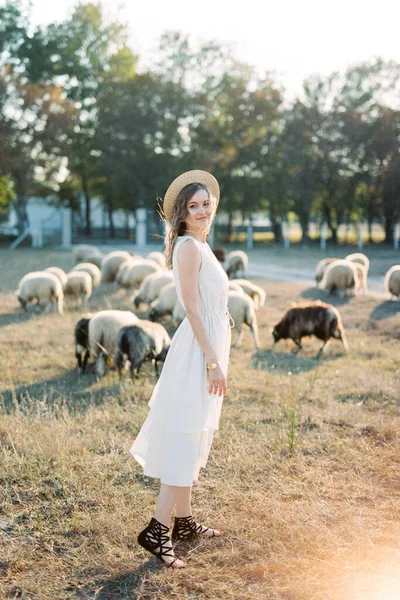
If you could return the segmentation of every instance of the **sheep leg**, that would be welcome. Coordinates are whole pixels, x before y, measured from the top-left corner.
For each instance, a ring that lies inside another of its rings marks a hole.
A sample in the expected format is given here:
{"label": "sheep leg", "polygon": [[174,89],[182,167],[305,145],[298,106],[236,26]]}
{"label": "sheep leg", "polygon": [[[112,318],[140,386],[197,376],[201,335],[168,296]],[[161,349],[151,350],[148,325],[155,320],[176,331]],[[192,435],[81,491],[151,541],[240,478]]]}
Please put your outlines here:
{"label": "sheep leg", "polygon": [[90,352],[88,349],[85,354],[82,366],[82,371],[83,373],[86,369],[86,368],[90,354]]}
{"label": "sheep leg", "polygon": [[250,327],[253,336],[254,344],[257,351],[259,348],[259,344],[258,327],[256,323],[253,323]]}
{"label": "sheep leg", "polygon": [[321,357],[325,347],[327,346],[330,341],[330,338],[329,338],[324,341],[323,346],[322,346],[317,354],[316,359],[322,358]]}
{"label": "sheep leg", "polygon": [[103,352],[102,353],[101,351],[96,360],[96,371],[97,375],[99,378],[105,375],[105,356]]}
{"label": "sheep leg", "polygon": [[237,329],[238,334],[236,339],[233,345],[233,347],[237,347],[242,336],[242,329],[240,328],[241,329]]}
{"label": "sheep leg", "polygon": [[299,351],[303,349],[301,341],[301,339],[298,340],[294,339],[293,340],[297,347],[294,352],[295,355],[297,355]]}

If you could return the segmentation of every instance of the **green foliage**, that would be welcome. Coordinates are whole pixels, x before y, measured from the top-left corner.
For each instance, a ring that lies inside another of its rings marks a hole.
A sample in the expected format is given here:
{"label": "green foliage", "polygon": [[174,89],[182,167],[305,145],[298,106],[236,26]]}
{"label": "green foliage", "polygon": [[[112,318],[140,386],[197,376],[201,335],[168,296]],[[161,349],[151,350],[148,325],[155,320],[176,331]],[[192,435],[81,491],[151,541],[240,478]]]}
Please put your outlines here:
{"label": "green foliage", "polygon": [[[261,78],[250,65],[237,61],[229,48],[213,41],[195,43],[182,33],[168,32],[161,36],[158,61],[146,72],[137,73],[138,58],[128,45],[126,25],[106,19],[101,3],[78,2],[67,20],[32,29],[22,2],[9,0],[0,10],[0,174],[13,180],[20,223],[26,220],[25,199],[39,185],[59,194],[60,201],[76,208],[80,191],[86,199],[87,229],[90,233],[90,201],[94,193],[102,199],[112,220],[112,212],[119,207],[129,212],[140,205],[156,209],[155,198],[162,195],[172,178],[187,168],[205,168],[218,177],[222,192],[220,210],[231,214],[239,210],[244,218],[259,210],[269,215],[276,240],[281,239],[281,223],[291,212],[301,223],[303,241],[307,241],[309,223],[312,218],[327,222],[335,242],[340,223],[366,220],[370,226],[377,217],[385,226],[387,242],[392,240],[394,223],[400,218],[399,199],[400,174],[399,143],[400,107],[395,104],[399,89],[400,64],[379,59],[351,66],[344,74],[336,72],[327,77],[315,75],[304,82],[303,92],[289,105],[276,78],[269,74]],[[59,187],[60,165],[69,167],[66,182]]]}

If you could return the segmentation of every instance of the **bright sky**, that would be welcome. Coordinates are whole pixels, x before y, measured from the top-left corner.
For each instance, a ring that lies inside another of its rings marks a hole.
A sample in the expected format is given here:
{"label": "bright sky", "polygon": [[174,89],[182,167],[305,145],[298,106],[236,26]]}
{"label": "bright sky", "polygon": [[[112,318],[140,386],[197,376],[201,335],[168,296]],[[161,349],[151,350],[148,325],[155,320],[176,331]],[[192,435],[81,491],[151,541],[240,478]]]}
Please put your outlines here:
{"label": "bright sky", "polygon": [[[233,45],[237,57],[257,67],[261,73],[274,70],[291,95],[300,91],[303,79],[314,73],[328,74],[337,69],[344,69],[350,64],[378,56],[388,59],[400,60],[399,26],[400,20],[400,3],[396,0],[276,0],[246,0],[239,2],[231,0],[126,0],[123,4],[116,0],[102,0],[106,13],[128,25],[131,36],[131,45],[141,57],[141,64],[146,65],[155,51],[159,37],[165,30],[179,30],[197,39],[226,42]],[[32,10],[32,21],[36,24],[44,24],[66,18],[77,1],[73,0],[31,0]]]}

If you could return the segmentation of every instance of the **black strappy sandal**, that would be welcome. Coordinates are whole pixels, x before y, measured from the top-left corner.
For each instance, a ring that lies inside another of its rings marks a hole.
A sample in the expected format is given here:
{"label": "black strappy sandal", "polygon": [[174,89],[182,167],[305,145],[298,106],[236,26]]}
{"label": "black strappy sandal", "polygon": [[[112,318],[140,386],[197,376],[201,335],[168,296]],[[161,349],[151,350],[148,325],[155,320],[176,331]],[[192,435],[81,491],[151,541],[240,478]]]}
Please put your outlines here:
{"label": "black strappy sandal", "polygon": [[[220,537],[215,534],[215,530],[196,523],[192,515],[185,517],[175,517],[174,525],[171,537],[173,541],[191,541],[196,538],[201,536],[210,538],[215,537]],[[205,535],[208,531],[212,531],[212,535]]]}
{"label": "black strappy sandal", "polygon": [[[148,551],[159,559],[166,566],[171,567],[178,559],[175,555],[172,548],[167,545],[170,540],[168,533],[169,529],[167,526],[161,523],[153,517],[147,527],[141,532],[139,534],[137,539],[139,544]],[[170,562],[165,561],[163,557],[170,557],[175,559]],[[184,568],[184,566],[174,568]]]}

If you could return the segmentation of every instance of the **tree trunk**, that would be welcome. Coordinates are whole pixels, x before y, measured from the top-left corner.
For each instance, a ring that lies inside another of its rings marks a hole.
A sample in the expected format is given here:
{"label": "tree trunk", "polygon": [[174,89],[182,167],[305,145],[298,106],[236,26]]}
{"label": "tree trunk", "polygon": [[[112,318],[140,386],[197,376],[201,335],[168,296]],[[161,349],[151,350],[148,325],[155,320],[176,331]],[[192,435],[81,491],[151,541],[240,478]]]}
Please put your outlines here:
{"label": "tree trunk", "polygon": [[228,242],[230,242],[233,234],[233,213],[231,212],[229,212],[228,224],[228,228],[227,232]]}
{"label": "tree trunk", "polygon": [[371,245],[373,243],[372,236],[372,218],[368,218],[367,222],[368,232],[368,241]]}
{"label": "tree trunk", "polygon": [[302,242],[305,246],[309,241],[309,215],[310,214],[307,213],[300,215],[300,224],[302,232]]}
{"label": "tree trunk", "polygon": [[111,238],[115,238],[115,227],[113,219],[113,215],[114,209],[112,202],[113,201],[108,200],[107,203],[107,210],[109,222],[109,234]]}
{"label": "tree trunk", "polygon": [[276,244],[277,243],[281,244],[283,241],[282,224],[278,219],[272,218],[271,217],[271,221],[272,231],[274,236],[274,240]]}
{"label": "tree trunk", "polygon": [[14,208],[17,216],[17,224],[18,234],[21,235],[29,225],[29,221],[27,213],[27,202],[25,194],[17,194],[14,204]]}
{"label": "tree trunk", "polygon": [[83,175],[81,179],[82,179],[82,187],[85,198],[85,219],[86,223],[85,232],[90,237],[92,233],[91,220],[91,198],[90,198],[86,176]]}
{"label": "tree trunk", "polygon": [[385,217],[384,219],[384,223],[385,237],[384,242],[389,245],[393,245],[394,241],[394,228],[393,219],[390,217]]}

